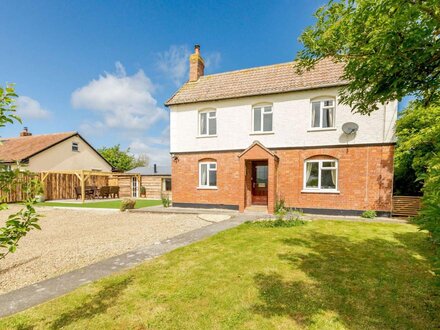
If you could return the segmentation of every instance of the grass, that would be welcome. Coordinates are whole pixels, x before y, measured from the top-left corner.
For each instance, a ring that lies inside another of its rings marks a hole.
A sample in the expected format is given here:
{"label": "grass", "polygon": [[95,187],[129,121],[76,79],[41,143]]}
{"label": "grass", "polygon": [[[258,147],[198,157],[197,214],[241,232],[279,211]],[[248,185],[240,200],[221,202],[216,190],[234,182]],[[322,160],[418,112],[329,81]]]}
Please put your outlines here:
{"label": "grass", "polygon": [[244,224],[203,241],[181,248],[133,269],[82,287],[69,294],[0,321],[0,328],[35,329],[151,329],[407,329],[435,329],[440,323],[439,279],[432,274],[432,247],[426,239],[427,234],[410,225],[346,222],[314,221],[303,226],[264,228],[256,224]]}
{"label": "grass", "polygon": [[[120,200],[111,200],[107,201],[102,201],[94,202],[78,203],[74,203],[52,202],[45,202],[36,204],[39,206],[46,206],[67,207],[90,208],[104,208],[119,209],[121,205],[122,201]],[[159,205],[161,205],[161,200],[151,200],[137,199],[135,206],[136,209],[141,208]]]}

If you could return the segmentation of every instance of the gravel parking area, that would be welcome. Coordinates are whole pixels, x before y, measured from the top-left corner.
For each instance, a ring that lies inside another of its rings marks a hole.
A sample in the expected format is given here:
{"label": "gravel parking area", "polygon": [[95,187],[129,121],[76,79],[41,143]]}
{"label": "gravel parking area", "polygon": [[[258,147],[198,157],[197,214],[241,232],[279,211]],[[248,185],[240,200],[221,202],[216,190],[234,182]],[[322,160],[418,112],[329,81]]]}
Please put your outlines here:
{"label": "gravel parking area", "polygon": [[[41,231],[36,230],[31,232],[22,240],[16,253],[8,255],[4,260],[0,261],[0,293],[4,293],[93,263],[100,260],[127,252],[210,224],[196,215],[186,214],[159,214],[137,213],[122,213],[118,211],[80,209],[76,210],[45,208],[39,208],[39,212],[45,216],[40,220]],[[8,214],[19,209],[13,205],[9,211],[1,211],[0,216],[0,222],[4,222]]]}

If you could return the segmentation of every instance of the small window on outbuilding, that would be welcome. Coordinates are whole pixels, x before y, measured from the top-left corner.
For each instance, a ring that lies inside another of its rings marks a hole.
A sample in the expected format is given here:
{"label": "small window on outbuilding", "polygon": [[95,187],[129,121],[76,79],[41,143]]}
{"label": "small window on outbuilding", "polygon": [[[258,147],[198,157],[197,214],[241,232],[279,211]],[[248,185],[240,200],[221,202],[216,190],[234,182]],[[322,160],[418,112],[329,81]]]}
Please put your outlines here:
{"label": "small window on outbuilding", "polygon": [[171,191],[171,178],[164,178],[163,181],[163,191]]}
{"label": "small window on outbuilding", "polygon": [[77,152],[79,151],[79,146],[77,142],[72,142],[72,151]]}

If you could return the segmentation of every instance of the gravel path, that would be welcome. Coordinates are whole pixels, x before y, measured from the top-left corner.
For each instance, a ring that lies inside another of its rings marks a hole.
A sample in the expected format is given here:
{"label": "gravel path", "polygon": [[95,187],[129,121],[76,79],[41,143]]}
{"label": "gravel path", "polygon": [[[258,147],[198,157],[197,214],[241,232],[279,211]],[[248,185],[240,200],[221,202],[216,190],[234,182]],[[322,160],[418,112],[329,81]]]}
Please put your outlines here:
{"label": "gravel path", "polygon": [[[4,260],[0,261],[0,294],[85,266],[106,258],[124,253],[210,224],[194,215],[186,214],[159,214],[137,213],[122,213],[118,211],[55,209],[47,207],[38,209],[45,216],[40,221],[42,231],[32,231],[21,241],[16,253],[8,255]],[[4,222],[8,213],[18,210],[18,206],[12,206],[10,211],[1,211],[0,216],[0,223]]]}

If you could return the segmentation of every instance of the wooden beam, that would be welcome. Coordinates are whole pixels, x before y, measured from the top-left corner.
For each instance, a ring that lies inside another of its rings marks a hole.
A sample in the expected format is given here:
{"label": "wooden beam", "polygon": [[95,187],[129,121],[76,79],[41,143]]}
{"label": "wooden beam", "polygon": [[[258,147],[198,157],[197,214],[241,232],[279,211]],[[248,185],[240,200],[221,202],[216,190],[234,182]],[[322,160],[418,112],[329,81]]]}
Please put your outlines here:
{"label": "wooden beam", "polygon": [[83,204],[85,200],[85,184],[84,175],[84,171],[81,171],[81,176],[80,180],[81,184],[81,198]]}

